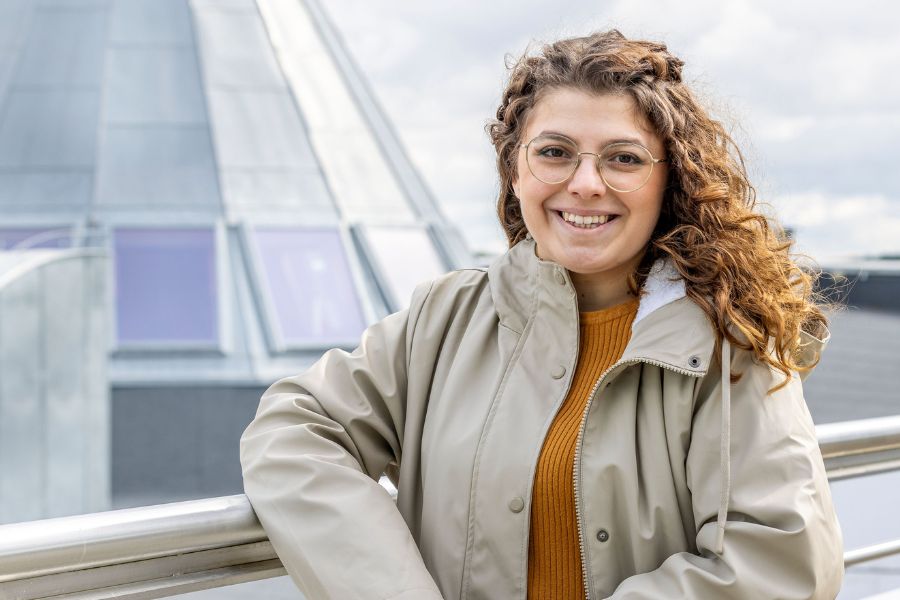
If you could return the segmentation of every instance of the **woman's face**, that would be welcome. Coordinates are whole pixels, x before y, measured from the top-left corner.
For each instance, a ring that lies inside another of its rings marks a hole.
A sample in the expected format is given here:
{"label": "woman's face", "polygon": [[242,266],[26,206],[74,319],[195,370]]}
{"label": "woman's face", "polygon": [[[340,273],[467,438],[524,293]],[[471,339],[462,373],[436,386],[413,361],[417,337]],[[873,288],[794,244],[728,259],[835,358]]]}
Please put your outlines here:
{"label": "woman's face", "polygon": [[[623,279],[638,266],[659,217],[667,178],[666,162],[655,164],[649,179],[641,189],[625,193],[613,190],[605,184],[592,157],[585,155],[569,180],[555,184],[544,183],[533,175],[526,160],[526,150],[520,146],[514,190],[520,201],[526,226],[536,242],[538,257],[558,263],[570,271],[592,277]],[[550,90],[535,104],[528,117],[522,143],[526,144],[539,135],[550,133],[561,135],[572,140],[581,152],[600,153],[610,143],[625,141],[635,141],[649,150],[655,158],[665,158],[664,144],[639,115],[634,100],[628,95],[599,95],[567,88]],[[608,221],[588,228],[580,227],[567,221],[562,213],[583,216],[597,216]]]}

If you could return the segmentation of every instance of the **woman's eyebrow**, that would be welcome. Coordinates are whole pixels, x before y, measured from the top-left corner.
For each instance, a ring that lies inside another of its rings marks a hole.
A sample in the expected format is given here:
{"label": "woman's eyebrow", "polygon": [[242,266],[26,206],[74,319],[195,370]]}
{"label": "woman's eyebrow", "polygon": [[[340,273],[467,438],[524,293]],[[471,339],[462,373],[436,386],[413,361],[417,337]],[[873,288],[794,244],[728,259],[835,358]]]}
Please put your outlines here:
{"label": "woman's eyebrow", "polygon": [[558,138],[562,139],[562,140],[571,142],[574,144],[576,143],[574,139],[562,133],[550,130],[544,130],[539,133],[538,137],[542,136]]}
{"label": "woman's eyebrow", "polygon": [[[647,147],[647,142],[639,137],[621,137],[619,138],[611,139],[604,141],[604,146],[616,143],[632,143]],[[570,142],[575,145],[580,147],[578,143],[571,137],[563,133],[551,130],[544,130],[537,135],[556,138]]]}

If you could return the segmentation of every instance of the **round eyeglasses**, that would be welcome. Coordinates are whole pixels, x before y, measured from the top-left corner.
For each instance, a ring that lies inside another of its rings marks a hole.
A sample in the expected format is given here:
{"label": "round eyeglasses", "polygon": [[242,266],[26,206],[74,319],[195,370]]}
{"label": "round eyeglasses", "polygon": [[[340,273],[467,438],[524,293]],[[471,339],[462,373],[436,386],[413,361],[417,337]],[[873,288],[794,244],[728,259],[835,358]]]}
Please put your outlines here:
{"label": "round eyeglasses", "polygon": [[548,184],[557,184],[565,182],[574,174],[584,154],[593,157],[600,175],[606,186],[620,193],[635,192],[646,184],[652,173],[654,164],[667,160],[654,158],[651,152],[645,147],[639,144],[630,142],[615,142],[604,147],[600,153],[580,152],[574,142],[566,137],[554,135],[542,135],[532,139],[529,143],[519,145],[526,150],[526,161],[531,172],[538,180]]}

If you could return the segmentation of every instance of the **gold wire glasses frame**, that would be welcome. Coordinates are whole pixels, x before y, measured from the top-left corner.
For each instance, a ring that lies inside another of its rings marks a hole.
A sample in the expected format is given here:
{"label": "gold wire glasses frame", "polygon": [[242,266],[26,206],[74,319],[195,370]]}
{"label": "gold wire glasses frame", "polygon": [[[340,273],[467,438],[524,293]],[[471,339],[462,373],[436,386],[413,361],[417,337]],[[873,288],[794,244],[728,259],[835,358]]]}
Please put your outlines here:
{"label": "gold wire glasses frame", "polygon": [[588,155],[593,157],[601,178],[608,187],[620,193],[627,193],[637,191],[649,181],[655,163],[666,162],[666,158],[656,159],[645,146],[631,142],[617,142],[607,145],[599,153],[581,152],[572,140],[561,136],[540,135],[520,147],[526,149],[526,161],[531,172],[538,180],[548,184],[558,184],[569,180],[577,169],[583,156]]}

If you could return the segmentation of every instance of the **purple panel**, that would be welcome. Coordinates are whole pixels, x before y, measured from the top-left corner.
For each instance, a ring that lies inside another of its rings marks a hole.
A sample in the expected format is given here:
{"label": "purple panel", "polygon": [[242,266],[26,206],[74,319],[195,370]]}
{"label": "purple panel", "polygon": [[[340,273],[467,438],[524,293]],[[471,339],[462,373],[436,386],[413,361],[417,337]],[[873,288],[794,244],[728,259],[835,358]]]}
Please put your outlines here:
{"label": "purple panel", "polygon": [[0,229],[0,250],[8,250],[18,247],[17,249],[36,248],[69,248],[71,244],[71,230],[66,228],[28,228],[26,229]]}
{"label": "purple panel", "polygon": [[118,342],[123,343],[156,343],[160,342],[195,343],[217,343],[218,337],[217,287],[215,263],[214,233],[212,229],[117,229],[114,234]]}
{"label": "purple panel", "polygon": [[366,326],[352,280],[346,256],[338,232],[332,229],[273,229],[255,229],[254,240],[261,256],[267,292],[275,309],[282,338],[287,345],[328,344],[357,339]]}

